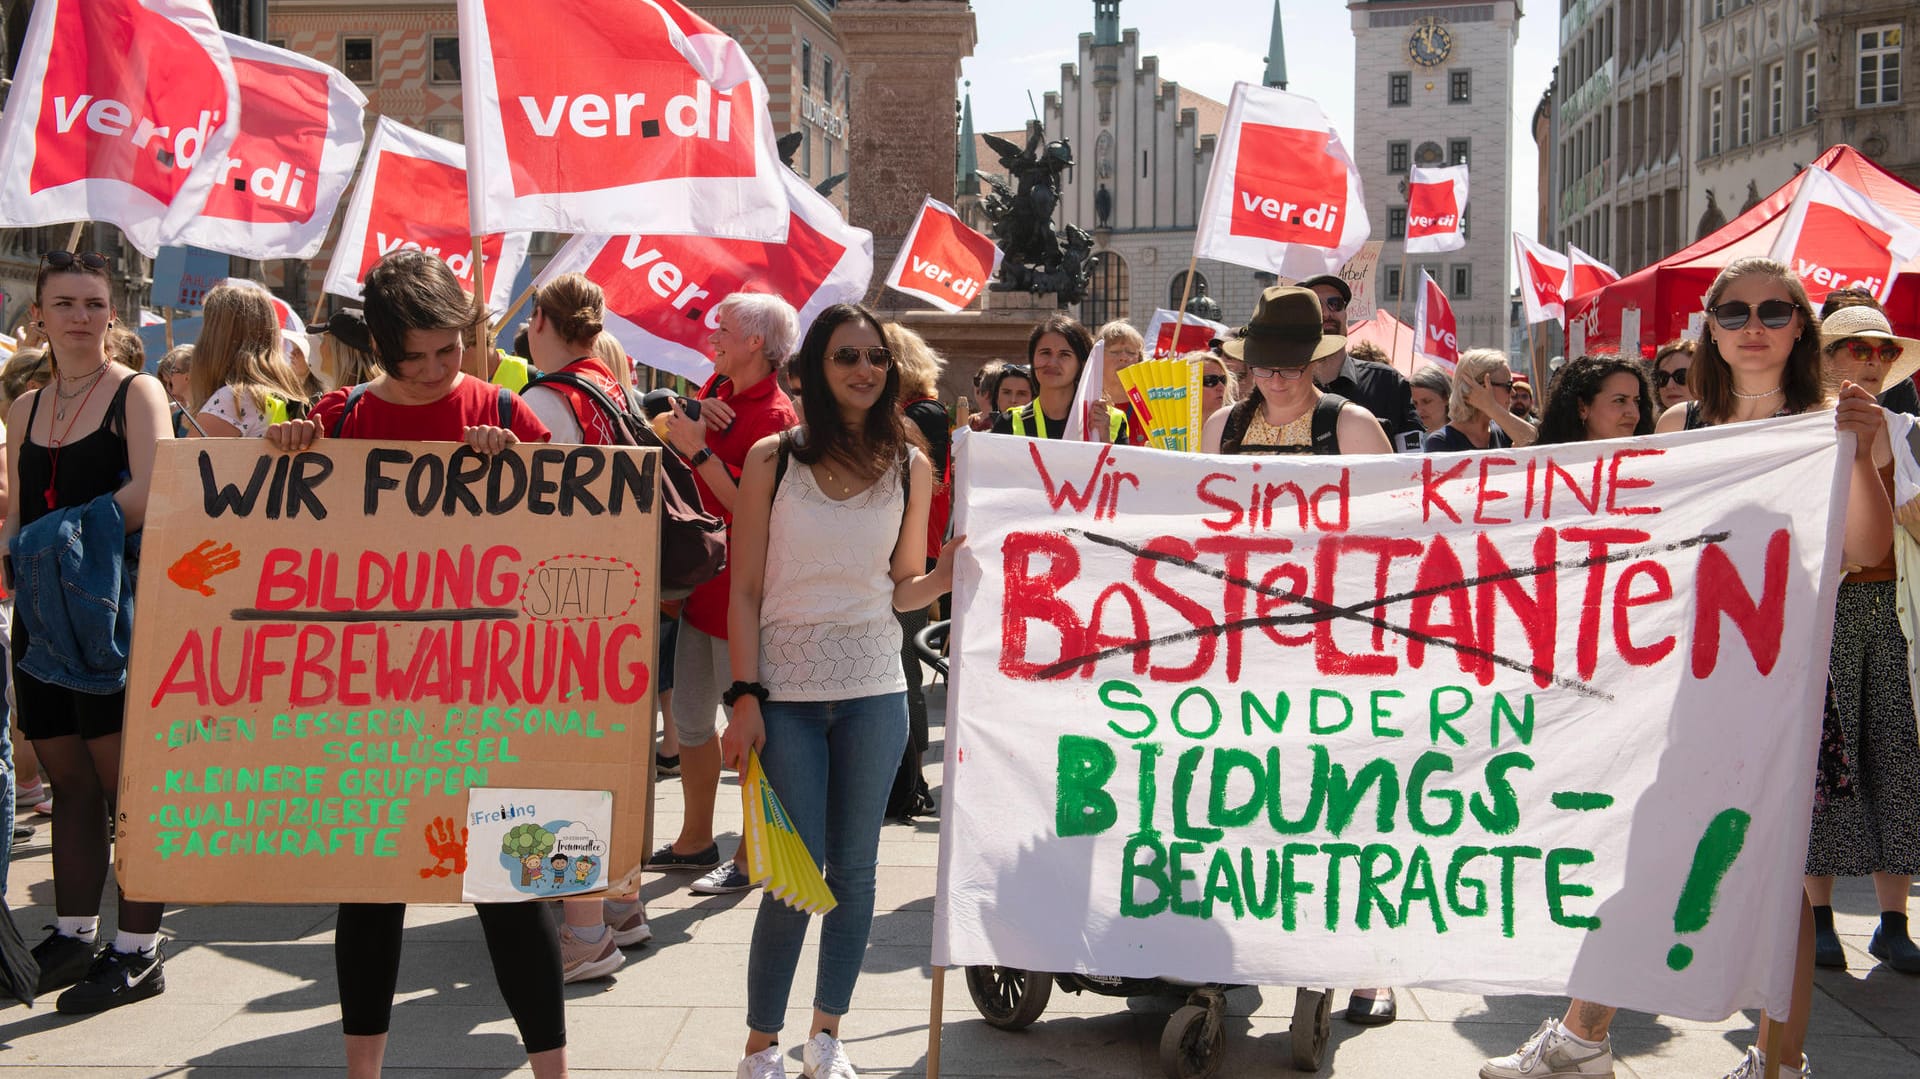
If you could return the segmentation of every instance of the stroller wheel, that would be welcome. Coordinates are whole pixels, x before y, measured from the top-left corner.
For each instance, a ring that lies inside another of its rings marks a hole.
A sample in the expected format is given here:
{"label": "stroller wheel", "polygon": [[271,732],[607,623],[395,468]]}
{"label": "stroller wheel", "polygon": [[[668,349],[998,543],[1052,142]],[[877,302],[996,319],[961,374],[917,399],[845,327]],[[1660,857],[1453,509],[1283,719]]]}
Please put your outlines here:
{"label": "stroller wheel", "polygon": [[1053,981],[1051,974],[997,966],[968,966],[966,970],[966,983],[976,1008],[989,1024],[1004,1030],[1019,1030],[1031,1025],[1043,1013],[1050,997]]}
{"label": "stroller wheel", "polygon": [[1296,1000],[1290,1025],[1290,1049],[1292,1068],[1305,1072],[1317,1072],[1322,1066],[1330,1037],[1331,991],[1301,988],[1296,991]]}
{"label": "stroller wheel", "polygon": [[1169,1018],[1160,1041],[1160,1057],[1164,1073],[1170,1079],[1210,1079],[1219,1072],[1224,1051],[1225,1035],[1223,1025],[1209,1008],[1189,1003],[1177,1009]]}

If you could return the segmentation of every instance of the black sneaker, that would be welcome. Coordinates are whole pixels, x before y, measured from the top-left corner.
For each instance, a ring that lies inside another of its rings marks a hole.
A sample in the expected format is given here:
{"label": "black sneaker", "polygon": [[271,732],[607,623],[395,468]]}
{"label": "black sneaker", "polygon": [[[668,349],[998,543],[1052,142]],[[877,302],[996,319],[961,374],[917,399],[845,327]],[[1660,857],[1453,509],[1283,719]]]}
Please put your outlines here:
{"label": "black sneaker", "polygon": [[95,957],[97,946],[93,943],[55,931],[32,949],[33,956],[39,967],[37,994],[42,995],[75,984],[85,977]]}
{"label": "black sneaker", "polygon": [[59,997],[56,1008],[62,1014],[88,1014],[97,1013],[158,995],[164,991],[165,985],[160,947],[157,942],[151,953],[123,953],[108,947],[95,959],[84,979]]}
{"label": "black sneaker", "polygon": [[645,869],[655,871],[690,871],[710,869],[718,864],[720,859],[717,843],[711,844],[703,850],[689,854],[677,853],[670,842],[660,848],[648,859]]}
{"label": "black sneaker", "polygon": [[661,777],[676,777],[681,775],[681,757],[677,754],[671,756],[656,752],[656,776]]}
{"label": "black sneaker", "polygon": [[741,892],[759,887],[737,863],[730,860],[723,865],[718,866],[689,886],[692,893],[706,895],[720,895]]}

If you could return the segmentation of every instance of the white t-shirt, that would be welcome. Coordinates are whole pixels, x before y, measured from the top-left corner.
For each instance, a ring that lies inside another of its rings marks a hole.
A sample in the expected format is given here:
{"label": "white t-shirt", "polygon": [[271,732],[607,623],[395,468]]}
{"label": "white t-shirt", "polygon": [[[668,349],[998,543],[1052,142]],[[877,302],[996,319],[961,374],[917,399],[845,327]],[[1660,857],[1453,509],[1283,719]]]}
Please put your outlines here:
{"label": "white t-shirt", "polygon": [[522,396],[528,406],[534,413],[551,431],[551,443],[568,444],[580,444],[583,432],[565,396],[547,387],[535,386],[524,391]]}
{"label": "white t-shirt", "polygon": [[269,424],[264,414],[254,402],[251,393],[237,394],[231,386],[221,386],[211,394],[198,412],[202,415],[210,415],[235,427],[243,437],[261,437],[265,435]]}

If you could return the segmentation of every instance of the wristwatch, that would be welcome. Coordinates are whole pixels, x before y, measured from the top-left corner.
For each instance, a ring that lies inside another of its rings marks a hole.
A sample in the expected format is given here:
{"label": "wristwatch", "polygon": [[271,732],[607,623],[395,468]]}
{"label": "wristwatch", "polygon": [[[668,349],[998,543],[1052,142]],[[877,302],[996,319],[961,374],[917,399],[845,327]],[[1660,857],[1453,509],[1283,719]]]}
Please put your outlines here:
{"label": "wristwatch", "polygon": [[703,447],[686,460],[690,469],[697,469],[715,454],[711,447]]}

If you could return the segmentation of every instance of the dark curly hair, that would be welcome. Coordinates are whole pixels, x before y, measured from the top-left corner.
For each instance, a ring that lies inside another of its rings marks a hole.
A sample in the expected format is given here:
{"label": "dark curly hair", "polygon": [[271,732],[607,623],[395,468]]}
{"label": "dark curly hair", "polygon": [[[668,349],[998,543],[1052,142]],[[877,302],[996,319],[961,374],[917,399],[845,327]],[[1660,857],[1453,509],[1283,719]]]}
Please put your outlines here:
{"label": "dark curly hair", "polygon": [[1538,429],[1538,444],[1562,444],[1586,441],[1589,437],[1580,409],[1591,404],[1598,396],[1606,379],[1622,373],[1633,375],[1637,388],[1639,415],[1634,434],[1643,435],[1653,433],[1656,417],[1650,382],[1641,363],[1625,356],[1608,354],[1582,356],[1566,364],[1554,377]]}

